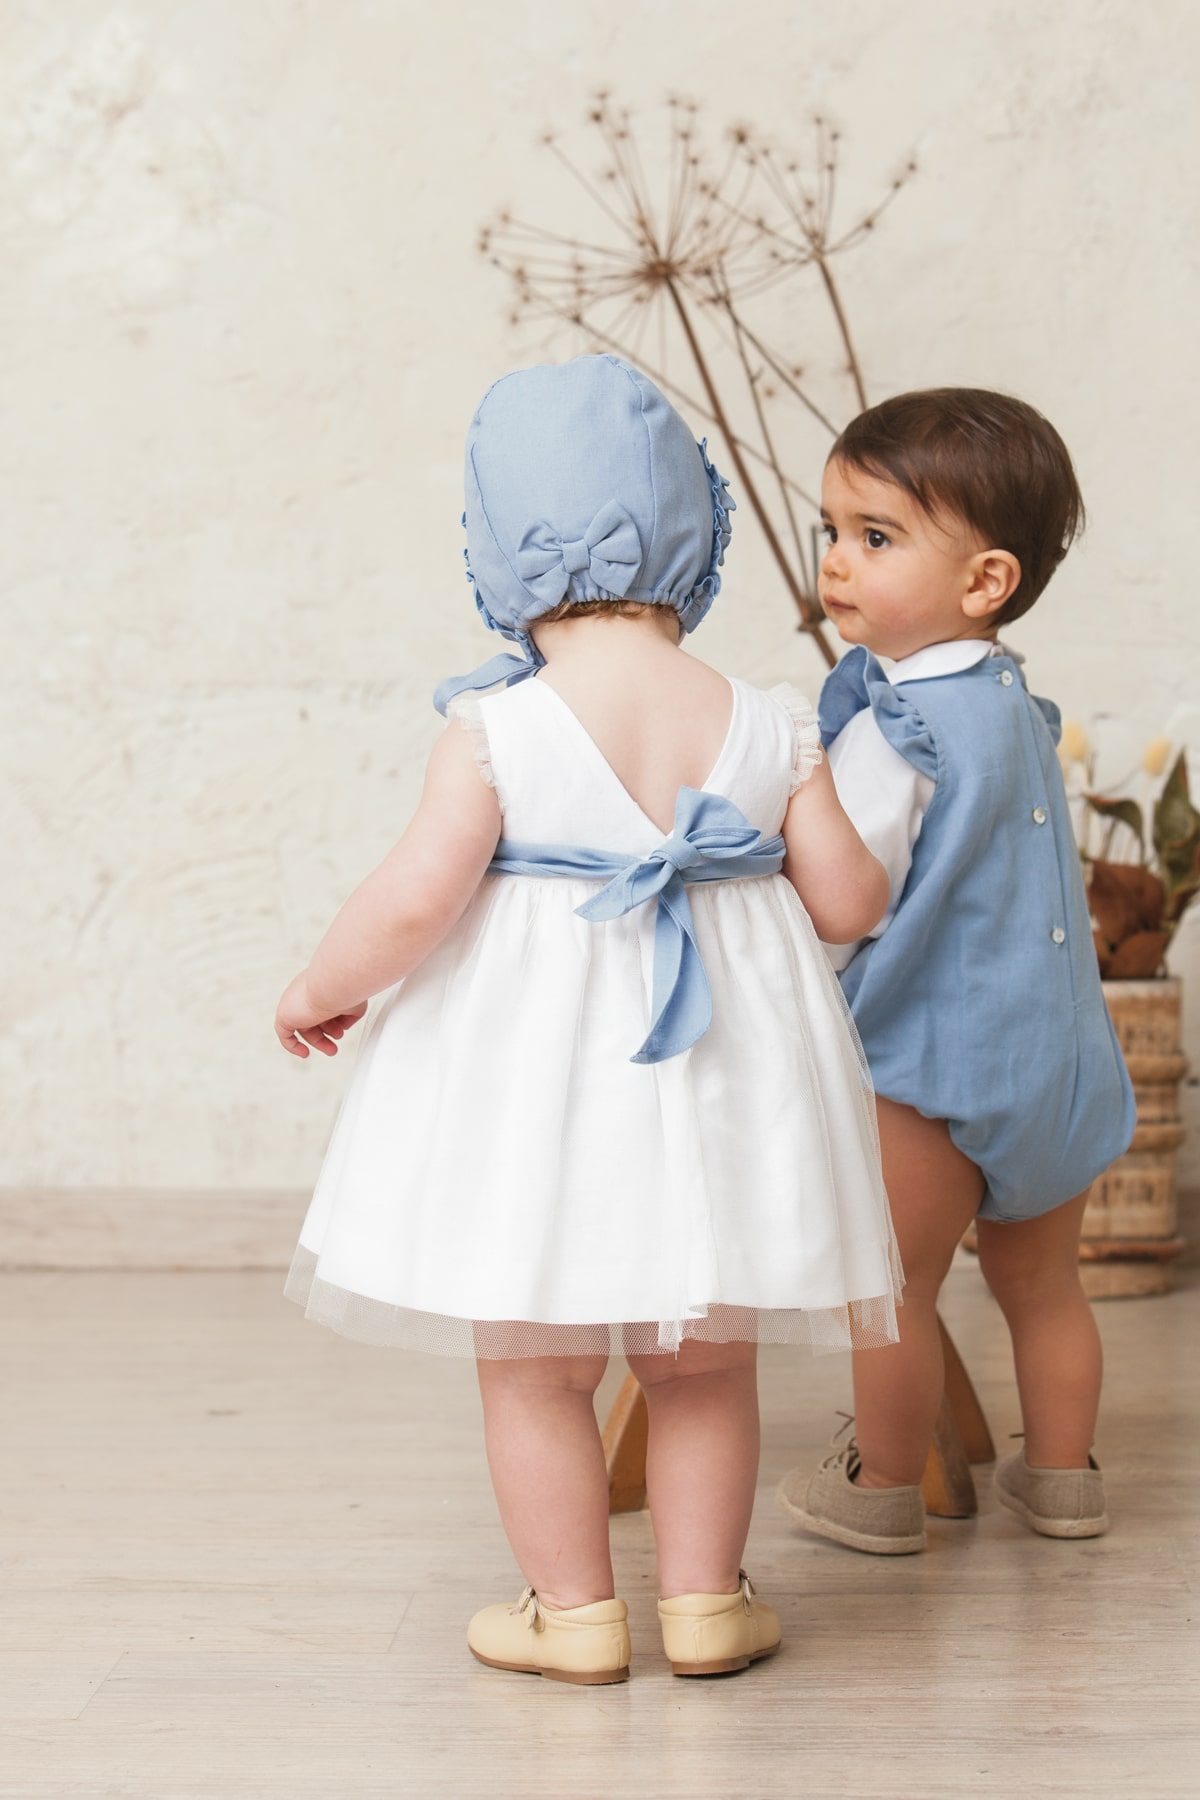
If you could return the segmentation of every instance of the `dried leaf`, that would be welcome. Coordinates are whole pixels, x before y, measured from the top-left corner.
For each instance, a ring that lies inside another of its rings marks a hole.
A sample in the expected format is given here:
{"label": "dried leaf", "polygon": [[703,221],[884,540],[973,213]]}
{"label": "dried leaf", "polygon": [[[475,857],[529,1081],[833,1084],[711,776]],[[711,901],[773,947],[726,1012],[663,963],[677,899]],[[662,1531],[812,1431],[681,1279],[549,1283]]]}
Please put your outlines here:
{"label": "dried leaf", "polygon": [[1134,864],[1116,864],[1093,859],[1087,899],[1091,913],[1104,939],[1114,947],[1136,933],[1157,930],[1162,922],[1165,902],[1164,883],[1150,871]]}
{"label": "dried leaf", "polygon": [[1168,893],[1172,894],[1188,884],[1200,864],[1200,831],[1192,838],[1179,845],[1167,846],[1160,855],[1160,863]]}
{"label": "dried leaf", "polygon": [[1181,750],[1167,779],[1154,810],[1153,839],[1160,865],[1170,884],[1186,878],[1194,868],[1197,851],[1200,847],[1200,814],[1190,802],[1185,752]]}
{"label": "dried leaf", "polygon": [[1129,828],[1137,839],[1140,853],[1144,854],[1144,823],[1141,808],[1135,801],[1127,798],[1109,798],[1088,793],[1084,796],[1091,809],[1100,816],[1118,820]]}
{"label": "dried leaf", "polygon": [[1200,891],[1200,849],[1198,849],[1193,869],[1186,875],[1168,885],[1165,918],[1173,924],[1177,924],[1191,902]]}
{"label": "dried leaf", "polygon": [[1122,942],[1107,961],[1107,967],[1102,970],[1104,977],[1111,980],[1132,979],[1150,979],[1160,971],[1169,933],[1144,931],[1137,933]]}

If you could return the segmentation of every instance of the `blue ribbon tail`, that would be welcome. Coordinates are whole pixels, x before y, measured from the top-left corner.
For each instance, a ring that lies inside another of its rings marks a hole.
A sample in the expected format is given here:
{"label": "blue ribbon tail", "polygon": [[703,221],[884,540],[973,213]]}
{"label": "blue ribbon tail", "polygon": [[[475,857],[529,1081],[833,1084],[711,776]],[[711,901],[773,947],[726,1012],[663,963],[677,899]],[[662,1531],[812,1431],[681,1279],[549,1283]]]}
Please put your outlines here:
{"label": "blue ribbon tail", "polygon": [[652,996],[654,1017],[650,1032],[631,1060],[635,1064],[656,1064],[690,1048],[708,1029],[712,1016],[711,991],[695,936],[694,922],[684,883],[676,871],[658,897],[655,931]]}
{"label": "blue ribbon tail", "polygon": [[535,675],[543,663],[542,659],[535,660],[502,652],[468,675],[446,678],[435,690],[433,703],[438,713],[444,717],[450,701],[462,692],[488,689],[501,683],[506,687]]}

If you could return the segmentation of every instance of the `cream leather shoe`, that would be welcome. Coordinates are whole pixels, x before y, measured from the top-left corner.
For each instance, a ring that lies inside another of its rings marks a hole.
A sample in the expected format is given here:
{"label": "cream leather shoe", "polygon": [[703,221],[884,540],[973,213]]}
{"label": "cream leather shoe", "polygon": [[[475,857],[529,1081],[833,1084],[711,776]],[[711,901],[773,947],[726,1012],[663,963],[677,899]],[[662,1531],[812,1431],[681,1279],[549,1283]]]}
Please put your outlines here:
{"label": "cream leather shoe", "polygon": [[629,1676],[630,1648],[626,1603],[616,1598],[567,1609],[554,1609],[541,1602],[532,1587],[526,1587],[515,1606],[493,1605],[474,1615],[468,1627],[468,1646],[477,1660],[491,1667],[532,1673],[573,1684],[596,1685],[626,1681]]}
{"label": "cream leather shoe", "polygon": [[681,1676],[709,1675],[743,1670],[752,1662],[772,1654],[780,1648],[781,1630],[777,1613],[757,1597],[747,1575],[740,1571],[740,1589],[734,1594],[686,1594],[657,1603],[665,1650],[674,1674]]}

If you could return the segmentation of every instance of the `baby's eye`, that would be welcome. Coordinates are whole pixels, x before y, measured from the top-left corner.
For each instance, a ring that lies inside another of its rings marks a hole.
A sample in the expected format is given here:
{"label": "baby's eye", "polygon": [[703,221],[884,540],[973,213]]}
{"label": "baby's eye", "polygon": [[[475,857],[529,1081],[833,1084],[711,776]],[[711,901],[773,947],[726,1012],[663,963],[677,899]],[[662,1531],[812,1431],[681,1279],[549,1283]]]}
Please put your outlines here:
{"label": "baby's eye", "polygon": [[868,547],[874,550],[881,549],[889,544],[890,540],[883,531],[873,528],[868,528],[866,534]]}
{"label": "baby's eye", "polygon": [[831,523],[823,522],[819,528],[821,533],[830,545],[836,543],[837,539],[837,534],[836,529]]}

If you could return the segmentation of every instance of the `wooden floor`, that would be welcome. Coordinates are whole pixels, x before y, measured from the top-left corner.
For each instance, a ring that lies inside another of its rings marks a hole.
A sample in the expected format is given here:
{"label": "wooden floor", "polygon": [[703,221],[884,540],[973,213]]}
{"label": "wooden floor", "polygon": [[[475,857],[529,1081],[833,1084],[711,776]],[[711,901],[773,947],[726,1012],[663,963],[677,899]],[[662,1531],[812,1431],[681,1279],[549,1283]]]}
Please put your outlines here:
{"label": "wooden floor", "polygon": [[[360,1348],[302,1321],[273,1274],[34,1273],[0,1276],[0,1335],[6,1379],[0,1428],[3,1592],[0,1596],[0,1792],[6,1800],[360,1796],[616,1797],[823,1796],[1175,1796],[1200,1792],[1196,1626],[1200,1289],[1100,1308],[1110,1373],[1101,1443],[1115,1528],[1107,1539],[1074,1544],[1032,1538],[985,1493],[977,1522],[932,1524],[930,1552],[914,1559],[871,1559],[793,1533],[771,1500],[783,1468],[816,1458],[848,1393],[845,1363],[774,1350],[764,1356],[765,1457],[749,1561],[755,1580],[784,1616],[785,1653],[738,1678],[686,1683],[668,1676],[656,1637],[652,1546],[644,1515],[613,1522],[619,1588],[630,1600],[636,1667],[628,1686],[586,1690],[485,1670],[467,1657],[462,1628],[472,1609],[520,1587],[492,1509],[470,1367]],[[1002,1444],[1017,1425],[1002,1326],[972,1267],[952,1274],[946,1312]]]}

